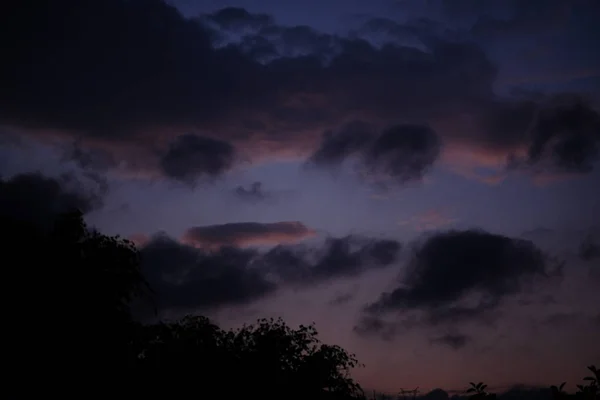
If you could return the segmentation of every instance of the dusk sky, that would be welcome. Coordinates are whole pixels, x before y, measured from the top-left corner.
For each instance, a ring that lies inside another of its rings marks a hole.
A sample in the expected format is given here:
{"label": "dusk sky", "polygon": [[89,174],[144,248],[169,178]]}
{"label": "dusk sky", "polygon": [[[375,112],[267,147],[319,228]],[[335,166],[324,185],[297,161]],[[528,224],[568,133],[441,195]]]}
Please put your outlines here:
{"label": "dusk sky", "polygon": [[469,381],[484,381],[496,389],[518,384],[547,385],[566,381],[570,391],[583,376],[587,365],[600,363],[600,44],[600,2],[596,0],[229,0],[63,0],[51,1],[21,0],[0,8],[0,206],[28,203],[43,213],[76,204],[86,213],[86,221],[104,233],[132,239],[141,251],[144,274],[156,292],[160,318],[175,318],[190,312],[208,315],[225,327],[236,327],[263,317],[282,317],[291,325],[315,323],[322,340],[349,349],[366,366],[352,372],[363,388],[394,392],[406,387],[464,389]]}

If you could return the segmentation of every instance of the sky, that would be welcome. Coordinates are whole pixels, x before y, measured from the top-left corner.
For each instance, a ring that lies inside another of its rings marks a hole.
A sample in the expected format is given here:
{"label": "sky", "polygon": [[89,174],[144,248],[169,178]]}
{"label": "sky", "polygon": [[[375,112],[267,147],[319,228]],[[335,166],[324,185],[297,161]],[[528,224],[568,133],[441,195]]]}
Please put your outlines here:
{"label": "sky", "polygon": [[365,366],[352,372],[363,388],[394,392],[406,387],[462,389],[471,381],[484,381],[493,388],[566,383],[572,391],[590,364],[600,361],[600,106],[600,54],[593,45],[600,40],[600,3],[593,0],[421,0],[246,0],[230,1],[161,0],[43,1],[26,0],[6,5],[0,15],[0,43],[4,60],[0,65],[0,208],[13,214],[29,206],[38,219],[75,205],[82,209],[88,223],[104,233],[129,238],[141,249],[143,273],[157,292],[158,318],[171,319],[190,313],[206,314],[225,327],[235,327],[262,317],[282,317],[291,325],[315,323],[322,340],[352,351]]}

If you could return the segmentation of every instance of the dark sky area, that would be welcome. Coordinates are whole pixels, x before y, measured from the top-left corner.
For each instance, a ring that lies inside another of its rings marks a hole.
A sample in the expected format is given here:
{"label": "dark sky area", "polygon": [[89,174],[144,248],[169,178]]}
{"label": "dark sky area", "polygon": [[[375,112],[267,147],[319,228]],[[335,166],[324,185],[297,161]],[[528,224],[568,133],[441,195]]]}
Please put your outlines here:
{"label": "dark sky area", "polygon": [[349,349],[366,365],[353,373],[363,387],[395,392],[401,387],[461,389],[470,381],[487,381],[494,388],[567,382],[571,391],[587,365],[600,362],[600,64],[600,3],[596,0],[231,0],[56,0],[20,0],[0,5],[0,207],[15,216],[28,207],[43,224],[52,213],[76,206],[86,213],[86,222],[103,232],[131,238],[141,250],[145,275],[155,289],[162,319],[200,312],[231,328],[261,317],[281,316],[292,325],[315,322],[323,340]]}

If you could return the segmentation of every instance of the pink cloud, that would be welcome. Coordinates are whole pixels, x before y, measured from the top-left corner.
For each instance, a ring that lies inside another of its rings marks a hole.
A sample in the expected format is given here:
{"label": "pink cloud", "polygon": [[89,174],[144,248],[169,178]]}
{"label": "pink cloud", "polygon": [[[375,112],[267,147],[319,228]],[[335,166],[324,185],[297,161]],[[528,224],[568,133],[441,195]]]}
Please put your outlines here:
{"label": "pink cloud", "polygon": [[297,221],[284,221],[273,223],[257,223],[253,222],[231,223],[226,224],[194,227],[188,229],[182,237],[181,241],[186,244],[198,247],[217,247],[229,245],[238,246],[267,245],[273,245],[285,243],[294,243],[316,235],[316,232]]}

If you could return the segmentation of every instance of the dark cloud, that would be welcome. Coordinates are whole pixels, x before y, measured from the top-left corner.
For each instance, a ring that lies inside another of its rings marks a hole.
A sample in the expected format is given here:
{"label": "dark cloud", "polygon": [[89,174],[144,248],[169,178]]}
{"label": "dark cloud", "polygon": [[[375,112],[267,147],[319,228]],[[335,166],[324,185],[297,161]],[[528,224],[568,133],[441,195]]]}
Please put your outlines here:
{"label": "dark cloud", "polygon": [[271,16],[264,14],[253,14],[242,8],[232,7],[226,7],[214,13],[205,15],[205,18],[217,24],[222,28],[232,30],[246,29],[248,28],[257,30],[263,28],[274,25],[275,22]]}
{"label": "dark cloud", "polygon": [[329,131],[324,134],[321,143],[319,147],[310,158],[310,162],[318,166],[330,166],[339,165],[351,155],[365,151],[366,147],[372,142],[374,135],[371,133],[372,127],[364,122],[356,121],[346,125],[336,132]]}
{"label": "dark cloud", "polygon": [[157,292],[157,305],[162,310],[179,311],[214,308],[222,306],[246,304],[270,294],[280,287],[290,285],[311,285],[337,278],[358,276],[372,268],[380,268],[391,264],[396,258],[401,245],[390,240],[386,240],[348,237],[328,240],[321,246],[279,246],[267,252],[261,252],[256,249],[241,249],[237,247],[223,247],[207,250],[180,243],[164,235],[157,235],[144,242],[141,252],[144,273],[153,289]]}
{"label": "dark cloud", "polygon": [[592,233],[588,233],[585,238],[581,244],[579,251],[579,255],[582,260],[587,261],[591,261],[600,258],[600,234]]}
{"label": "dark cloud", "polygon": [[33,227],[45,229],[50,227],[58,214],[72,211],[77,209],[83,213],[87,213],[101,206],[103,200],[101,195],[83,187],[82,183],[73,176],[65,175],[59,178],[46,177],[38,173],[17,175],[5,180],[0,180],[0,216],[4,221],[11,220],[28,222]]}
{"label": "dark cloud", "polygon": [[104,171],[116,165],[116,161],[111,153],[98,149],[92,149],[82,146],[81,143],[75,142],[65,148],[62,159],[66,162],[73,162],[80,168],[84,170]]}
{"label": "dark cloud", "polygon": [[448,334],[432,339],[431,342],[447,346],[455,350],[458,350],[465,347],[472,339],[470,336],[462,334]]}
{"label": "dark cloud", "polygon": [[305,284],[343,277],[355,277],[370,269],[391,266],[396,260],[402,245],[398,241],[383,239],[373,239],[357,236],[347,236],[340,238],[327,238],[322,248],[317,249],[304,246],[278,246],[266,253],[263,261],[266,268],[286,282]]}
{"label": "dark cloud", "polygon": [[377,316],[367,314],[362,316],[357,324],[353,327],[353,331],[357,334],[363,336],[373,336],[375,335],[385,340],[392,341],[400,332],[404,332],[402,328],[397,322],[389,321]]}
{"label": "dark cloud", "polygon": [[374,129],[368,124],[361,122],[354,122],[347,125],[336,133],[328,132],[324,135],[320,146],[314,154],[310,157],[309,162],[317,166],[326,167],[339,165],[348,158],[354,155],[358,156],[358,168],[365,168],[372,174],[390,177],[401,183],[420,180],[438,158],[440,151],[440,141],[436,133],[430,127],[419,125],[398,125],[390,127],[377,136],[370,132]]}
{"label": "dark cloud", "polygon": [[600,114],[581,98],[576,96],[556,98],[547,106],[539,110],[531,132],[532,137],[527,156],[527,162],[534,165],[546,163],[560,171],[579,173],[584,173],[592,171],[594,162],[596,162],[600,153]]}
{"label": "dark cloud", "polygon": [[523,169],[531,172],[588,173],[593,170],[594,163],[600,159],[600,115],[588,99],[578,94],[558,94],[515,98],[511,101],[498,101],[490,103],[482,103],[477,114],[478,123],[486,134],[479,137],[480,143],[499,150],[503,149],[510,153],[507,159],[508,169]]}
{"label": "dark cloud", "polygon": [[413,125],[398,125],[385,130],[375,141],[366,154],[366,165],[372,172],[389,176],[402,183],[421,179],[437,159],[440,151],[440,144],[437,134],[427,126]]}
{"label": "dark cloud", "polygon": [[416,247],[410,260],[407,265],[399,286],[390,293],[384,293],[377,301],[366,308],[366,312],[376,318],[391,313],[409,314],[415,311],[424,313],[424,322],[430,325],[453,324],[475,320],[479,321],[493,318],[493,314],[506,296],[518,293],[524,284],[536,277],[546,278],[552,274],[550,260],[532,242],[475,230],[442,232],[429,237],[420,245]]}
{"label": "dark cloud", "polygon": [[245,200],[243,201],[257,202],[265,200],[269,197],[269,194],[264,191],[263,186],[261,182],[255,182],[247,189],[242,186],[238,186],[234,191],[234,194],[240,199]]}
{"label": "dark cloud", "polygon": [[[67,131],[79,135],[90,135],[118,144],[141,139],[157,131],[181,134],[181,130],[199,128],[231,139],[242,140],[256,134],[254,127],[274,127],[279,141],[297,140],[293,132],[327,125],[336,126],[358,110],[364,110],[366,114],[399,118],[422,118],[442,111],[449,101],[456,105],[473,104],[478,98],[491,96],[495,69],[482,51],[472,45],[434,41],[427,52],[407,47],[389,46],[379,49],[360,39],[351,39],[323,34],[306,27],[284,27],[275,24],[268,18],[233,8],[214,14],[211,19],[224,26],[252,25],[261,20],[256,39],[218,48],[212,44],[214,33],[198,19],[185,19],[173,8],[160,1],[88,0],[33,7],[35,1],[11,2],[3,17],[2,47],[7,49],[0,71],[0,121],[10,125]],[[283,42],[286,49],[277,49],[277,57],[265,64],[253,58],[254,46],[265,47],[265,40],[272,43]],[[150,148],[156,141],[150,137],[144,144]],[[246,120],[257,120],[249,127]],[[282,128],[290,134],[281,136]]]}
{"label": "dark cloud", "polygon": [[201,25],[185,19],[174,8],[159,0],[59,1],[51,4],[30,0],[13,2],[2,13],[2,47],[7,49],[7,59],[12,60],[1,67],[0,80],[5,89],[1,97],[2,119],[6,122],[50,128],[84,131],[98,135],[115,137],[127,130],[144,126],[178,124],[194,115],[196,121],[203,120],[220,108],[229,93],[219,91],[229,85],[236,76],[221,69],[220,57],[228,58],[228,54],[216,52],[212,49],[209,35]]}
{"label": "dark cloud", "polygon": [[241,246],[257,244],[274,244],[295,242],[315,235],[315,231],[307,227],[303,224],[297,221],[284,221],[273,223],[265,223],[247,222],[195,227],[188,229],[184,235],[184,241],[189,244],[208,247],[219,246]]}
{"label": "dark cloud", "polygon": [[227,305],[245,304],[271,293],[276,289],[276,285],[268,281],[261,272],[253,268],[258,256],[255,251],[235,248],[224,248],[211,252],[205,252],[177,242],[163,235],[158,235],[151,239],[141,250],[143,270],[147,279],[157,296],[157,306],[163,310],[184,310],[210,308]]}
{"label": "dark cloud", "polygon": [[491,148],[512,149],[516,146],[522,145],[527,146],[531,139],[528,139],[529,131],[535,119],[540,100],[536,98],[532,99],[527,97],[519,97],[506,100],[497,100],[480,104],[480,109],[475,111],[478,125],[480,126],[483,132],[480,139],[482,144],[485,144]]}
{"label": "dark cloud", "polygon": [[[40,129],[37,134],[57,134],[95,138],[85,146],[100,142],[135,153],[139,168],[161,168],[168,177],[188,181],[200,175],[215,176],[230,167],[232,159],[225,143],[213,161],[197,161],[204,150],[185,152],[180,161],[169,154],[183,151],[181,146],[214,148],[187,135],[173,139],[185,132],[206,132],[253,155],[301,146],[306,155],[319,132],[341,126],[357,118],[384,126],[400,125],[395,134],[379,137],[392,148],[375,146],[368,154],[369,165],[379,172],[391,173],[400,180],[413,179],[426,171],[436,157],[439,145],[436,137],[409,124],[429,123],[445,141],[459,140],[462,145],[509,153],[520,147],[530,148],[529,163],[538,164],[547,152],[557,168],[576,172],[589,171],[591,160],[597,159],[597,135],[591,132],[593,113],[584,106],[560,106],[533,113],[539,126],[532,134],[521,126],[534,123],[531,110],[540,110],[542,99],[500,98],[495,91],[497,68],[480,46],[459,37],[429,21],[371,21],[370,26],[409,35],[418,45],[383,44],[377,47],[359,36],[327,35],[305,26],[287,27],[279,25],[269,16],[231,7],[201,18],[185,19],[176,9],[159,0],[106,0],[58,1],[50,5],[31,0],[23,0],[4,6],[1,19],[0,46],[5,50],[0,68],[0,123],[11,126]],[[339,138],[342,149],[336,150],[334,136],[325,141],[320,153],[323,160],[340,160],[360,146],[362,135]],[[527,6],[517,19],[525,21],[535,14]],[[467,119],[478,126],[460,125]],[[416,150],[419,156],[406,158]],[[259,148],[269,143],[269,150]]]}
{"label": "dark cloud", "polygon": [[106,173],[109,169],[116,166],[117,162],[111,153],[97,148],[84,148],[79,142],[75,142],[65,148],[62,157],[62,162],[72,162],[76,167],[82,178],[83,178],[95,187],[96,192],[103,195],[107,193],[109,189],[109,182]]}
{"label": "dark cloud", "polygon": [[297,198],[301,195],[298,191],[292,190],[281,190],[271,189],[267,190],[262,182],[257,181],[246,187],[241,185],[236,187],[232,192],[235,197],[243,202],[257,204],[271,205],[285,201],[290,201]]}
{"label": "dark cloud", "polygon": [[234,162],[235,150],[233,146],[226,142],[206,137],[199,136],[191,134],[186,134],[178,137],[172,142],[167,151],[160,159],[160,166],[165,175],[176,180],[193,185],[199,179],[203,177],[213,178],[218,176],[231,168]]}
{"label": "dark cloud", "polygon": [[[516,0],[509,0],[501,2],[490,2],[484,3],[472,0],[461,0],[457,1],[446,0],[442,2],[443,11],[449,16],[459,18],[476,18],[470,30],[474,36],[482,36],[486,38],[496,38],[519,35],[531,35],[548,31],[564,26],[575,2],[560,0],[535,0],[524,2]],[[587,0],[583,0],[579,5],[584,5]]]}

